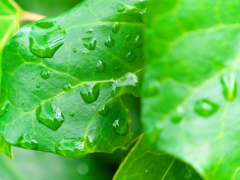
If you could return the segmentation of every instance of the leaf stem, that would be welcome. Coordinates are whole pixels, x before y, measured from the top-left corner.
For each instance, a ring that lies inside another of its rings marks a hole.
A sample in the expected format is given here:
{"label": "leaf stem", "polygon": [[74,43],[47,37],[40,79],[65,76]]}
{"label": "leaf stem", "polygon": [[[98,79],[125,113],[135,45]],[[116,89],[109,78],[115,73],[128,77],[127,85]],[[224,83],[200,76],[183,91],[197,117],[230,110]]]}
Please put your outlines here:
{"label": "leaf stem", "polygon": [[21,22],[26,21],[34,22],[39,20],[42,19],[46,18],[46,16],[39,14],[27,11],[24,11],[24,13],[21,19]]}

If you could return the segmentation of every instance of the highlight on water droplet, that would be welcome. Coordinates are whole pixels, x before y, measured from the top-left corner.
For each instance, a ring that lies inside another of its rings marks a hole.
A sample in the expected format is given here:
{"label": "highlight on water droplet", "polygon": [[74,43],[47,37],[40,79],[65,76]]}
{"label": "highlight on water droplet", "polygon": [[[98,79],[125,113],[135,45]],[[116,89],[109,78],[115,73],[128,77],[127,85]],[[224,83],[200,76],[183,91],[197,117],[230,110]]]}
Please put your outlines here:
{"label": "highlight on water droplet", "polygon": [[235,75],[235,73],[231,71],[229,71],[227,72],[221,76],[221,81],[223,88],[223,94],[226,99],[226,100],[231,101],[236,97],[237,93],[237,83]]}
{"label": "highlight on water droplet", "polygon": [[99,114],[103,115],[101,116],[106,116],[109,112],[109,107],[107,105],[103,105],[98,112],[99,112]]}
{"label": "highlight on water droplet", "polygon": [[95,49],[97,44],[97,40],[95,38],[91,37],[87,38],[82,38],[82,42],[85,48],[87,48],[89,50],[94,50]]}
{"label": "highlight on water droplet", "polygon": [[119,32],[120,28],[120,24],[117,22],[116,22],[113,24],[112,31],[115,35],[116,34]]}
{"label": "highlight on water droplet", "polygon": [[136,60],[137,56],[134,52],[130,52],[126,55],[127,59],[127,62],[131,63],[132,62]]}
{"label": "highlight on water droplet", "polygon": [[80,92],[81,96],[85,103],[91,103],[97,100],[98,96],[99,96],[99,92],[100,84],[96,83],[86,83],[80,86]]}
{"label": "highlight on water droplet", "polygon": [[59,129],[62,125],[62,124],[65,120],[65,119],[59,108],[56,106],[50,101],[46,101],[44,104],[40,105],[39,106],[36,110],[36,116],[38,121],[48,127],[55,131]]}
{"label": "highlight on water droplet", "polygon": [[27,149],[37,150],[38,148],[38,142],[31,136],[26,133],[25,133],[18,139],[18,143],[17,143],[19,147],[21,147]]}
{"label": "highlight on water droplet", "polygon": [[127,35],[125,38],[126,42],[127,41],[131,40],[131,35]]}
{"label": "highlight on water droplet", "polygon": [[8,109],[10,102],[7,100],[4,102],[3,103],[1,106],[0,111],[0,117],[4,116],[8,110]]}
{"label": "highlight on water droplet", "polygon": [[35,55],[42,58],[52,58],[57,50],[64,44],[65,32],[65,30],[62,30],[60,26],[55,22],[38,22],[32,24],[32,28],[29,34],[29,43],[30,41],[29,47],[30,51]]}
{"label": "highlight on water droplet", "polygon": [[178,123],[184,118],[185,114],[185,112],[183,108],[181,107],[177,107],[172,114],[171,118],[172,122],[177,123]]}
{"label": "highlight on water droplet", "polygon": [[50,78],[51,74],[49,70],[42,70],[40,74],[40,75],[43,79],[47,79]]}
{"label": "highlight on water droplet", "polygon": [[106,69],[106,64],[103,62],[99,60],[97,63],[96,69],[98,73],[99,71],[99,73],[102,72]]}
{"label": "highlight on water droplet", "polygon": [[125,120],[121,118],[119,118],[115,120],[112,125],[115,132],[117,134],[122,136],[127,134],[129,131],[129,125],[128,121]]}
{"label": "highlight on water droplet", "polygon": [[67,84],[69,85],[64,85],[63,88],[64,91],[70,91],[73,87],[72,88],[71,84]]}
{"label": "highlight on water droplet", "polygon": [[114,39],[110,36],[108,36],[106,42],[104,43],[107,48],[112,48],[115,44],[115,43]]}
{"label": "highlight on water droplet", "polygon": [[208,117],[215,113],[219,108],[220,107],[216,104],[206,99],[204,99],[197,101],[195,104],[195,112],[196,112],[200,115],[204,117]]}
{"label": "highlight on water droplet", "polygon": [[78,51],[76,50],[78,49],[74,48],[71,50],[75,53]]}
{"label": "highlight on water droplet", "polygon": [[119,4],[118,7],[117,12],[121,13],[125,11],[126,10],[126,6],[123,4]]}
{"label": "highlight on water droplet", "polygon": [[138,35],[135,39],[134,46],[137,48],[141,47],[143,44],[143,39],[142,35]]}

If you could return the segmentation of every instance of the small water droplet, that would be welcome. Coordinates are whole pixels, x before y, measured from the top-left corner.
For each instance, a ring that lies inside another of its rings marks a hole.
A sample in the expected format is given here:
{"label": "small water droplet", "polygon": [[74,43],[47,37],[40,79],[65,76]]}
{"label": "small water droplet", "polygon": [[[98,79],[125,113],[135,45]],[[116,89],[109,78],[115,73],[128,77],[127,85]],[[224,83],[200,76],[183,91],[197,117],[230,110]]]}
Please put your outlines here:
{"label": "small water droplet", "polygon": [[96,69],[99,73],[104,71],[106,68],[106,64],[103,62],[99,60],[97,63],[97,65]]}
{"label": "small water droplet", "polygon": [[10,103],[7,99],[1,106],[0,111],[0,117],[4,116],[8,110],[8,108]]}
{"label": "small water droplet", "polygon": [[134,44],[136,48],[138,48],[142,46],[143,44],[143,39],[142,35],[138,35],[135,39],[135,40]]}
{"label": "small water droplet", "polygon": [[89,49],[90,50],[94,50],[95,49],[97,44],[97,40],[95,38],[91,37],[87,38],[82,38],[82,42],[85,48]]}
{"label": "small water droplet", "polygon": [[103,105],[101,109],[99,110],[99,114],[103,115],[101,116],[106,116],[108,114],[109,110],[108,106],[107,105]]}
{"label": "small water droplet", "polygon": [[54,22],[39,22],[34,24],[33,23],[31,32],[29,34],[29,40],[30,44],[29,46],[31,53],[32,53],[37,56],[43,58],[52,58],[57,50],[64,44],[65,32],[65,30],[62,30],[59,25],[58,25]]}
{"label": "small water droplet", "polygon": [[143,19],[146,13],[146,8],[142,10],[139,12],[139,17],[142,22],[143,20]]}
{"label": "small water droplet", "polygon": [[126,56],[127,58],[127,62],[131,63],[131,62],[135,61],[135,60],[137,57],[135,53],[134,52],[129,52]]}
{"label": "small water droplet", "polygon": [[121,135],[126,135],[129,131],[129,124],[126,120],[119,118],[117,120],[116,119],[112,125],[115,132],[117,134],[123,136]]}
{"label": "small water droplet", "polygon": [[184,118],[185,114],[185,112],[183,108],[181,107],[177,107],[173,113],[171,117],[172,122],[177,123],[178,123]]}
{"label": "small water droplet", "polygon": [[119,12],[120,13],[125,11],[126,10],[126,6],[122,4],[121,3],[118,7],[117,12]]}
{"label": "small water droplet", "polygon": [[237,84],[235,74],[235,73],[231,71],[226,73],[221,77],[221,81],[223,88],[223,92],[224,96],[228,101],[232,101],[236,96],[237,92]]}
{"label": "small water droplet", "polygon": [[42,70],[40,74],[40,75],[43,79],[47,79],[50,78],[51,75],[49,70]]}
{"label": "small water droplet", "polygon": [[87,33],[92,33],[93,31],[93,29],[90,29],[85,32]]}
{"label": "small water droplet", "polygon": [[75,111],[73,109],[72,113],[68,114],[72,117],[76,116],[75,115]]}
{"label": "small water droplet", "polygon": [[154,96],[158,94],[159,94],[161,86],[160,85],[159,80],[155,79],[152,79],[147,82],[147,86],[143,87],[147,89],[144,90],[144,95],[147,97]]}
{"label": "small water droplet", "polygon": [[117,22],[116,22],[113,24],[112,31],[115,35],[116,34],[119,32],[120,28],[120,24]]}
{"label": "small water droplet", "polygon": [[197,101],[195,104],[195,111],[200,115],[204,117],[206,117],[210,116],[214,113],[219,109],[219,106],[216,104],[206,99],[204,99]]}
{"label": "small water droplet", "polygon": [[72,88],[71,84],[67,84],[69,85],[64,85],[63,88],[64,91],[68,91],[72,89],[73,87]]}
{"label": "small water droplet", "polygon": [[115,43],[114,39],[110,36],[108,36],[106,42],[104,43],[107,48],[112,48],[115,44]]}
{"label": "small water droplet", "polygon": [[40,84],[37,84],[36,87],[39,88],[41,87]]}
{"label": "small water droplet", "polygon": [[78,51],[76,50],[78,49],[74,48],[71,50],[75,53]]}
{"label": "small water droplet", "polygon": [[77,166],[77,170],[80,175],[85,175],[89,172],[89,168],[88,164],[84,162],[80,162]]}
{"label": "small water droplet", "polygon": [[85,103],[91,103],[97,100],[97,99],[99,95],[99,88],[100,84],[96,83],[86,83],[81,86],[80,87],[80,93]]}
{"label": "small water droplet", "polygon": [[149,170],[145,170],[146,174],[148,171]]}
{"label": "small water droplet", "polygon": [[43,104],[44,105],[39,105],[39,106],[36,110],[36,116],[38,121],[48,127],[55,131],[59,129],[62,125],[62,124],[65,120],[65,119],[59,108],[53,104],[52,103],[51,101],[48,101]]}
{"label": "small water droplet", "polygon": [[131,40],[131,35],[127,35],[125,38],[126,42],[127,41]]}
{"label": "small water droplet", "polygon": [[38,142],[31,136],[26,133],[24,133],[18,140],[18,146],[26,149],[30,149],[34,150],[38,149]]}

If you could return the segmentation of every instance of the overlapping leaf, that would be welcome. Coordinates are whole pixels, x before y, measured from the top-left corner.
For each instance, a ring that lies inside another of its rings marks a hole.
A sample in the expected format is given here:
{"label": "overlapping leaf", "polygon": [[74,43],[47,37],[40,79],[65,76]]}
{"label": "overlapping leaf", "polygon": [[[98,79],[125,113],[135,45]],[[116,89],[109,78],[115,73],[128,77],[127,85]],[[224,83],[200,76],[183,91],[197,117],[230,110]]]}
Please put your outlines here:
{"label": "overlapping leaf", "polygon": [[150,4],[147,20],[146,38],[146,58],[147,62],[143,93],[143,121],[149,145],[156,150],[165,151],[193,165],[205,179],[218,180],[240,179],[239,165],[240,132],[239,96],[240,92],[239,64],[240,36],[239,15],[238,8],[240,5],[239,1],[200,1],[190,0],[177,1],[173,0],[160,2],[157,0],[152,0]]}
{"label": "overlapping leaf", "polygon": [[0,118],[1,132],[7,142],[20,147],[55,153],[67,157],[79,157],[91,152],[111,152],[131,139],[132,134],[130,130],[130,118],[127,110],[119,98],[123,93],[131,93],[136,96],[140,96],[140,86],[139,82],[143,66],[141,47],[143,43],[142,34],[142,16],[145,11],[145,1],[140,0],[130,1],[88,0],[81,3],[71,10],[61,15],[46,19],[27,25],[16,33],[11,39],[4,50],[3,59],[3,92],[2,107],[5,111]]}

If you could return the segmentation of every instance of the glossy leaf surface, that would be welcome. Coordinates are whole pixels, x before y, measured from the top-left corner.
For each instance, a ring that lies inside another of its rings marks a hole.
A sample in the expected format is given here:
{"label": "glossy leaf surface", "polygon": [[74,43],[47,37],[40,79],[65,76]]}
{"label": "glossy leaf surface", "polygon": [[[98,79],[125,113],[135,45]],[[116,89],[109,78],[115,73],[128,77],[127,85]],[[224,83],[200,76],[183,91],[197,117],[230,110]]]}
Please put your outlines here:
{"label": "glossy leaf surface", "polygon": [[240,5],[239,1],[205,1],[185,0],[181,1],[173,0],[159,2],[158,0],[152,0],[149,5],[149,12],[146,18],[147,26],[145,33],[146,37],[146,58],[147,62],[145,78],[143,88],[143,119],[144,127],[147,137],[149,146],[156,150],[167,152],[178,158],[187,162],[196,168],[201,175],[206,179],[215,180],[236,180],[240,178],[240,173],[239,169],[240,163],[239,159],[240,155],[240,116],[239,112],[240,78],[239,64],[240,36],[239,16],[238,9]]}
{"label": "glossy leaf surface", "polygon": [[[54,153],[67,157],[80,157],[92,152],[111,152],[131,139],[132,134],[130,130],[130,119],[128,111],[123,105],[120,98],[122,94],[132,94],[136,96],[140,95],[140,81],[143,67],[142,52],[140,47],[135,45],[135,38],[142,34],[142,18],[141,13],[145,6],[145,1],[124,1],[90,0],[81,3],[66,13],[30,24],[19,30],[11,39],[4,50],[3,59],[3,91],[9,102],[8,110],[4,116],[0,117],[1,131],[6,141],[15,146]],[[129,63],[127,55],[130,51],[137,57]],[[132,36],[129,41],[124,40],[127,35]]]}
{"label": "glossy leaf surface", "polygon": [[114,180],[137,180],[141,179],[154,180],[192,180],[201,180],[198,174],[189,166],[180,161],[175,158],[170,156],[165,153],[158,153],[151,151],[146,147],[143,139],[143,135],[141,135],[138,141],[125,159],[120,166],[116,174],[115,175]]}

